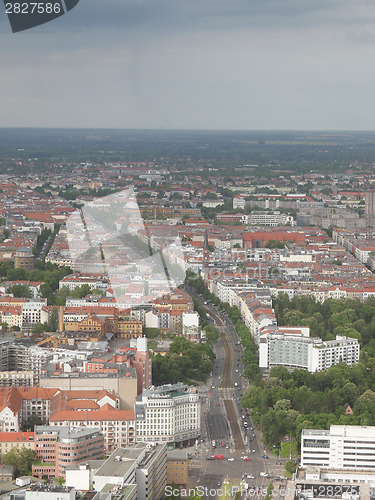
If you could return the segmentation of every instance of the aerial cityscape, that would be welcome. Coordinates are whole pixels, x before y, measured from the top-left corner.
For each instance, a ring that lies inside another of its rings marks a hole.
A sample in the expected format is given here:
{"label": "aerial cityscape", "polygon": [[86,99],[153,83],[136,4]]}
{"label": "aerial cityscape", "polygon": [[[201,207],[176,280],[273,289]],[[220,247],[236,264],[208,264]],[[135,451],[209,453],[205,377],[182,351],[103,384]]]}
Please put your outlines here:
{"label": "aerial cityscape", "polygon": [[375,144],[374,69],[375,7],[369,0],[120,0],[4,0],[0,13],[1,52],[0,149],[0,500],[371,500],[375,500]]}
{"label": "aerial cityscape", "polygon": [[375,497],[375,132],[258,132],[0,129],[0,479],[1,499],[32,500],[42,495],[50,500],[206,498],[211,499],[277,498],[282,499],[323,498],[363,499]]}

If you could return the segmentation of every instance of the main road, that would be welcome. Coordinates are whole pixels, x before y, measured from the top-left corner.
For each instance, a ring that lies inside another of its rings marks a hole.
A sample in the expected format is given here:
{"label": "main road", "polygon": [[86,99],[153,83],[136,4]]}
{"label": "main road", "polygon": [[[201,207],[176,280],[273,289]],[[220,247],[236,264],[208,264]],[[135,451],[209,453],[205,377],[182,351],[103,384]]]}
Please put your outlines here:
{"label": "main road", "polygon": [[[255,476],[245,480],[251,485],[263,487],[268,480],[260,476],[260,472],[268,472],[268,460],[262,458],[265,452],[247,410],[241,408],[240,399],[247,387],[247,381],[243,376],[243,349],[235,329],[228,317],[213,305],[207,302],[191,287],[184,285],[184,290],[203,305],[211,323],[218,328],[220,335],[218,342],[214,346],[216,361],[209,382],[207,393],[207,403],[204,417],[207,434],[199,449],[193,462],[199,470],[198,484],[216,488],[224,482],[238,485],[245,475]],[[224,455],[224,460],[210,460],[212,455]],[[212,449],[212,441],[220,445]],[[245,420],[248,425],[246,430],[244,424]]]}

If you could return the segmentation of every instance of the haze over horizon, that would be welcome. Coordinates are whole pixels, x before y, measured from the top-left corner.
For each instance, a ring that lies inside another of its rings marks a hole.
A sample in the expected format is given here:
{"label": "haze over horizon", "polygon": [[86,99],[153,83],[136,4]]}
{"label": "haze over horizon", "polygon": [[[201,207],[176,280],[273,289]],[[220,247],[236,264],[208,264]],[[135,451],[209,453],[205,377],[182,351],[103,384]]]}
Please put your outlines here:
{"label": "haze over horizon", "polygon": [[374,67],[371,63],[375,54],[375,6],[367,0],[359,0],[354,4],[348,0],[283,0],[235,0],[229,3],[222,0],[190,1],[162,0],[152,2],[148,0],[82,0],[71,12],[48,24],[20,33],[12,34],[4,11],[0,18],[0,31],[5,49],[1,55],[2,72],[1,85],[3,97],[0,107],[0,127],[152,129],[263,130],[375,130]]}

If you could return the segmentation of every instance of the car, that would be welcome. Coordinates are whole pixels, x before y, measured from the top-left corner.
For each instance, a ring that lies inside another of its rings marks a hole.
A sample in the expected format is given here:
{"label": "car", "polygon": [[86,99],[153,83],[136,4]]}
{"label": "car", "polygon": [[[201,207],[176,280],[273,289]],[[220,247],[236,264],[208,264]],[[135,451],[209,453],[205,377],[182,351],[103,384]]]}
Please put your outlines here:
{"label": "car", "polygon": [[261,457],[264,459],[268,459],[269,458],[267,454],[266,454]]}
{"label": "car", "polygon": [[242,418],[245,419],[245,415],[242,415]]}
{"label": "car", "polygon": [[252,452],[255,453],[257,451],[254,449],[252,449]]}
{"label": "car", "polygon": [[234,458],[228,458],[228,461],[234,461]]}
{"label": "car", "polygon": [[211,457],[207,457],[206,460],[214,460],[212,456]]}
{"label": "car", "polygon": [[215,386],[210,387],[213,389],[215,389]]}
{"label": "car", "polygon": [[244,460],[247,461],[251,461],[251,458],[246,456],[245,458],[244,456]]}
{"label": "car", "polygon": [[220,403],[216,403],[216,406],[219,407],[220,405]]}
{"label": "car", "polygon": [[240,372],[238,371],[240,370],[236,369],[236,373]]}
{"label": "car", "polygon": [[255,476],[253,475],[247,475],[247,478],[251,479],[255,479]]}
{"label": "car", "polygon": [[229,449],[229,444],[226,444],[225,447],[227,449]]}

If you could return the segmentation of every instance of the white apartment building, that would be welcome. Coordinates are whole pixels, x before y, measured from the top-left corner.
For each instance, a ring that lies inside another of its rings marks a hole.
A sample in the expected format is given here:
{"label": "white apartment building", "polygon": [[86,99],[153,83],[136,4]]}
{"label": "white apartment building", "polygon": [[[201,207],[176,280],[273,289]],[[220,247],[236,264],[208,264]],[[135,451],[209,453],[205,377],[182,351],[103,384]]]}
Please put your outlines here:
{"label": "white apartment building", "polygon": [[292,216],[282,213],[278,211],[268,212],[255,212],[255,211],[250,214],[246,214],[242,216],[241,221],[244,224],[258,225],[275,227],[284,224],[288,224],[292,226],[296,224]]}
{"label": "white apartment building", "polygon": [[186,337],[190,339],[197,339],[200,337],[199,318],[199,314],[195,311],[184,311],[182,315],[182,334]]}
{"label": "white apartment building", "polygon": [[181,383],[170,384],[145,390],[137,399],[135,406],[136,436],[137,442],[146,441],[164,442],[173,445],[176,443],[193,443],[199,436],[201,432],[201,400],[196,388],[185,385]]}
{"label": "white apartment building", "polygon": [[96,274],[90,273],[84,274],[77,273],[67,276],[60,280],[59,285],[59,289],[66,287],[71,291],[78,287],[82,286],[87,283],[91,290],[97,289],[101,290],[106,291],[108,287],[108,283],[107,282],[102,274]]}
{"label": "white apartment building", "polygon": [[268,369],[274,366],[284,366],[292,368],[299,368],[306,369],[310,372],[322,371],[327,369],[341,361],[345,363],[349,366],[359,362],[360,346],[357,339],[337,335],[335,340],[323,342],[321,338],[310,337],[301,333],[302,328],[294,328],[295,332],[290,328],[277,327],[268,333],[266,329],[260,339],[259,350],[259,367]]}
{"label": "white apartment building", "polygon": [[246,204],[246,202],[245,197],[248,195],[238,195],[233,198],[233,209],[244,209]]}
{"label": "white apartment building", "polygon": [[31,301],[25,302],[22,306],[22,314],[23,324],[25,325],[29,324],[42,323],[48,322],[49,318],[48,311],[44,308],[47,304],[47,299],[41,299],[37,301]]}
{"label": "white apartment building", "polygon": [[375,470],[375,426],[356,426],[332,425],[329,430],[314,430],[303,429],[301,436],[301,466],[306,467],[312,465],[318,466],[323,468],[338,469],[368,469]]}

